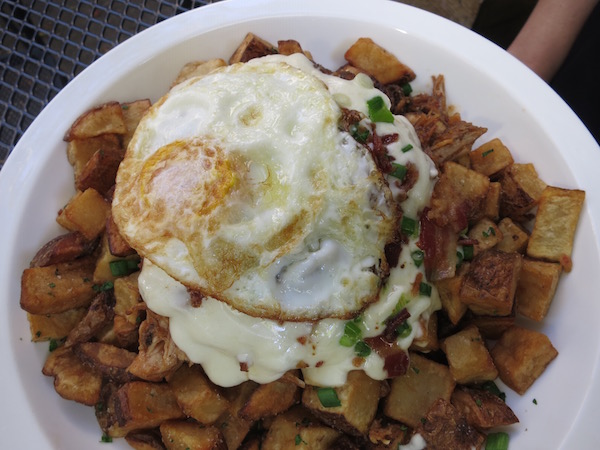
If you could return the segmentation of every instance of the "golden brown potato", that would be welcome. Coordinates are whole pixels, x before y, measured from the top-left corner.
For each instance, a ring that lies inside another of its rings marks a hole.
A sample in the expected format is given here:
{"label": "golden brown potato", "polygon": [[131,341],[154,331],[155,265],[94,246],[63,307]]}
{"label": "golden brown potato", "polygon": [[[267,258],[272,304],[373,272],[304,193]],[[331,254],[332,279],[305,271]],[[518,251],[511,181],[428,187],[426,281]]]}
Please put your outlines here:
{"label": "golden brown potato", "polygon": [[503,238],[503,234],[497,225],[489,218],[483,218],[471,227],[468,232],[468,237],[477,241],[477,244],[474,245],[474,254],[477,254],[483,251],[491,248],[497,245]]}
{"label": "golden brown potato", "polygon": [[92,188],[105,197],[107,193],[114,185],[118,168],[124,156],[124,152],[120,145],[117,147],[102,147],[92,155],[75,180],[75,186],[77,190],[82,191]]}
{"label": "golden brown potato", "polygon": [[537,172],[532,164],[518,164],[516,163],[509,166],[501,172],[499,178],[502,188],[500,206],[500,213],[502,217],[510,217],[518,221],[536,205],[546,185],[538,176]]}
{"label": "golden brown potato", "polygon": [[66,262],[72,261],[83,256],[91,254],[96,248],[98,240],[88,240],[80,232],[71,232],[56,237],[44,245],[36,254],[30,263],[30,267],[41,267]]}
{"label": "golden brown potato", "polygon": [[81,320],[86,314],[87,308],[75,308],[61,313],[53,314],[35,314],[27,313],[27,317],[30,325],[31,338],[33,342],[45,341],[53,339],[58,340],[65,338],[69,333]]}
{"label": "golden brown potato", "polygon": [[[96,264],[93,277],[95,283],[114,282],[116,279],[134,272],[138,271],[140,259],[138,255],[135,252],[123,257],[116,256],[112,254],[107,233],[102,236],[100,243],[99,255]],[[123,267],[110,267],[118,261],[123,261],[128,263]]]}
{"label": "golden brown potato", "polygon": [[279,40],[277,46],[279,54],[285,55],[289,55],[297,53],[304,53],[302,48],[299,42],[295,40]]}
{"label": "golden brown potato", "polygon": [[547,336],[542,333],[517,326],[513,326],[504,333],[491,351],[491,355],[498,370],[501,380],[518,393],[522,395],[544,371],[550,362],[555,359],[558,353]]}
{"label": "golden brown potato", "polygon": [[496,245],[496,249],[509,253],[513,252],[524,253],[529,237],[529,233],[511,219],[505,216],[498,224],[498,227],[502,233],[503,239]]}
{"label": "golden brown potato", "polygon": [[129,351],[115,346],[99,342],[86,342],[75,345],[73,350],[80,360],[106,377],[118,383],[123,383],[133,381],[133,376],[126,370],[135,357],[135,353]]}
{"label": "golden brown potato", "polygon": [[[260,385],[252,393],[247,401],[239,412],[240,417],[244,418],[250,421],[256,421],[262,418],[274,416],[285,411],[298,402],[300,398],[300,390],[298,386],[284,376],[279,380],[269,383]],[[299,373],[290,372],[293,376],[297,377]]]}
{"label": "golden brown potato", "polygon": [[467,314],[467,316],[464,322],[465,326],[469,325],[473,325],[477,327],[484,338],[489,339],[496,340],[509,328],[514,325],[516,319],[515,308],[508,316],[480,315]]}
{"label": "golden brown potato", "polygon": [[177,401],[187,416],[191,417],[202,424],[209,425],[215,423],[220,416],[226,411],[229,405],[229,401],[223,395],[222,390],[214,385],[203,372],[199,365],[190,366],[184,363],[181,367],[168,378],[168,383],[172,389]]}
{"label": "golden brown potato", "polygon": [[569,190],[549,186],[542,192],[534,226],[527,248],[527,255],[532,257],[560,263],[568,273],[572,267],[571,256],[575,232],[585,197],[585,192],[580,190]]}
{"label": "golden brown potato", "polygon": [[517,312],[531,319],[539,322],[543,320],[549,309],[553,299],[560,276],[562,272],[562,268],[560,264],[533,260],[524,258],[516,293],[516,304]]}
{"label": "golden brown potato", "polygon": [[73,166],[74,174],[74,179],[76,180],[88,162],[96,152],[103,148],[116,149],[121,149],[122,147],[119,134],[102,134],[97,136],[80,139],[74,139],[67,143],[67,156],[69,163]]}
{"label": "golden brown potato", "polygon": [[90,256],[70,262],[55,264],[42,267],[27,268],[22,273],[20,307],[31,314],[56,314],[77,308],[89,306],[96,293],[93,286],[92,278],[95,262],[94,258]]}
{"label": "golden brown potato", "polygon": [[160,424],[160,431],[162,436],[162,440],[168,450],[227,450],[227,446],[220,430],[213,426],[206,427],[196,423],[179,420],[168,420]]}
{"label": "golden brown potato", "polygon": [[505,316],[512,313],[515,293],[523,257],[516,253],[508,254],[492,249],[482,252],[475,256],[466,275],[460,291],[461,300],[475,313],[481,315]]}
{"label": "golden brown potato", "polygon": [[441,280],[435,282],[442,305],[442,307],[447,314],[452,324],[457,325],[469,308],[462,302],[460,298],[460,291],[465,275],[469,269],[469,263],[464,261],[454,277]]}
{"label": "golden brown potato", "polygon": [[412,427],[417,427],[429,409],[439,397],[449,401],[455,386],[455,382],[447,366],[437,363],[415,353],[410,353],[410,365],[405,375],[397,377],[391,380],[391,391],[384,401],[384,415]]}
{"label": "golden brown potato", "polygon": [[402,83],[406,83],[415,79],[415,73],[407,66],[402,63],[392,54],[377,44],[370,38],[360,37],[346,52],[344,57],[351,65],[372,76],[381,84],[387,84],[397,82]]}
{"label": "golden brown potato", "polygon": [[471,325],[452,335],[443,340],[441,344],[442,349],[446,355],[451,373],[457,383],[462,384],[478,383],[493,380],[497,378],[498,372],[493,362],[482,336],[479,331],[475,326]]}
{"label": "golden brown potato", "polygon": [[135,252],[129,245],[122,236],[119,231],[113,219],[111,214],[106,222],[106,232],[108,247],[109,250],[112,255],[122,257],[132,256]]}
{"label": "golden brown potato", "polygon": [[111,290],[105,290],[98,293],[93,300],[81,321],[70,331],[65,342],[65,346],[69,346],[88,341],[95,337],[98,337],[105,328],[110,325],[114,315],[112,307],[114,304],[114,297]]}
{"label": "golden brown potato", "polygon": [[228,448],[238,448],[247,436],[253,423],[239,415],[240,411],[247,402],[251,395],[257,388],[258,384],[251,381],[247,381],[242,384],[226,390],[224,394],[227,398],[229,402],[229,406],[227,410],[219,419],[215,425],[223,432]]}
{"label": "golden brown potato", "polygon": [[60,211],[56,220],[63,227],[71,231],[77,231],[84,235],[88,240],[96,239],[105,229],[106,220],[110,214],[110,203],[104,199],[102,195],[92,188],[89,188],[82,192],[78,192],[72,197],[67,205]]}
{"label": "golden brown potato", "polygon": [[135,450],[164,450],[165,448],[159,431],[155,430],[143,430],[130,433],[125,437],[126,442]]}
{"label": "golden brown potato", "polygon": [[64,138],[65,141],[71,141],[75,139],[83,139],[109,133],[118,134],[124,134],[128,131],[125,123],[121,106],[118,102],[113,101],[100,105],[85,112],[71,125]]}
{"label": "golden brown potato", "polygon": [[325,423],[348,434],[355,436],[363,436],[367,434],[369,427],[375,416],[379,402],[381,390],[381,382],[371,379],[362,371],[353,371],[348,374],[346,383],[342,386],[336,387],[335,391],[340,402],[340,406],[324,406],[319,397],[320,388],[308,385],[304,390],[302,397],[302,404]]}
{"label": "golden brown potato", "polygon": [[456,388],[452,395],[451,402],[466,419],[470,424],[478,429],[489,429],[513,424],[518,422],[518,419],[506,402],[496,395],[483,389],[478,389],[461,386]]}
{"label": "golden brown potato", "polygon": [[62,346],[50,353],[43,367],[42,372],[44,375],[54,377],[54,386],[57,393],[63,398],[90,406],[94,405],[99,401],[102,385],[102,378],[101,374],[83,363],[69,348]]}
{"label": "golden brown potato", "polygon": [[490,141],[483,144],[469,154],[471,166],[472,169],[480,173],[489,177],[499,172],[510,165],[514,162],[510,152],[500,139],[495,138]]}
{"label": "golden brown potato", "polygon": [[249,32],[229,59],[229,64],[232,64],[240,62],[246,62],[251,59],[277,53],[277,49],[270,43]]}

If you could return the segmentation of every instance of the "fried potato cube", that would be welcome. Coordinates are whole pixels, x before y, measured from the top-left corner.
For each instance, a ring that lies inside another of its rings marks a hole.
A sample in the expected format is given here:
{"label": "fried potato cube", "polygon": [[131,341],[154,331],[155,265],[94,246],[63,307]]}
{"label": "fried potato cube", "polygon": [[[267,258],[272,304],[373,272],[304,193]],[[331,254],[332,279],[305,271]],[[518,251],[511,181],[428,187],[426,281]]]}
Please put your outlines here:
{"label": "fried potato cube", "polygon": [[94,405],[99,401],[102,387],[102,377],[99,373],[83,363],[69,348],[62,346],[50,353],[43,367],[42,372],[44,375],[54,377],[54,386],[57,393],[63,398],[90,406]]}
{"label": "fried potato cube", "polygon": [[110,133],[113,134],[125,134],[127,129],[121,106],[117,101],[108,102],[93,108],[86,111],[75,120],[63,139],[68,142],[77,139],[84,139]]}
{"label": "fried potato cube", "polygon": [[385,398],[383,412],[388,417],[413,427],[417,427],[429,409],[439,397],[449,401],[455,386],[455,381],[448,367],[428,359],[415,353],[410,353],[410,365],[405,375],[400,376],[391,380],[391,387],[389,395]]}
{"label": "fried potato cube", "polygon": [[504,145],[500,139],[495,138],[490,141],[483,144],[476,149],[469,153],[471,168],[480,173],[489,177],[499,172],[510,165],[514,162],[511,153],[508,148]]}
{"label": "fried potato cube", "polygon": [[498,374],[482,336],[476,326],[471,325],[456,333],[444,339],[440,345],[447,357],[450,371],[457,383],[462,384],[476,383],[493,380],[497,378]]}
{"label": "fried potato cube", "polygon": [[136,101],[120,104],[123,112],[123,116],[127,131],[122,137],[122,149],[126,151],[130,141],[140,121],[152,104],[149,99],[141,99]]}
{"label": "fried potato cube", "polygon": [[203,61],[193,61],[185,64],[179,72],[177,77],[171,85],[174,86],[194,77],[205,75],[219,68],[228,65],[223,59],[217,58]]}
{"label": "fried potato cube", "polygon": [[438,323],[437,314],[431,314],[427,320],[419,319],[419,325],[421,329],[420,335],[414,339],[409,350],[425,352],[439,349],[438,332]]}
{"label": "fried potato cube", "polygon": [[395,82],[401,82],[405,83],[414,80],[416,76],[412,69],[402,63],[392,54],[377,44],[370,38],[361,37],[345,52],[344,57],[350,64],[375,78],[380,84],[387,84]]}
{"label": "fried potato cube", "polygon": [[184,414],[179,406],[171,389],[166,383],[156,383],[141,381],[132,381],[121,386],[113,395],[111,401],[115,415],[115,422],[108,427],[108,434],[112,437],[122,437],[135,430],[146,429],[157,427],[166,420],[183,418]]}
{"label": "fried potato cube", "polygon": [[342,436],[341,432],[324,425],[320,422],[307,410],[300,406],[296,406],[286,412],[275,417],[265,437],[261,447],[262,450],[272,450],[300,448],[305,448],[315,450],[336,448],[334,445],[338,437]]}
{"label": "fried potato cube", "polygon": [[[125,257],[119,257],[112,254],[109,244],[106,232],[102,237],[101,241],[100,254],[97,260],[96,267],[94,271],[94,283],[102,283],[108,281],[113,282],[122,275],[115,275],[111,267],[111,263],[118,261],[131,261],[133,266],[140,260],[139,256],[135,253],[129,255]],[[116,274],[121,273],[117,271]]]}
{"label": "fried potato cube", "polygon": [[470,219],[478,214],[480,207],[488,192],[490,179],[480,174],[451,161],[443,164],[443,171],[434,188],[431,201],[431,209],[428,214],[428,218],[435,222],[439,227],[451,227],[455,232],[459,232],[466,228]]}
{"label": "fried potato cube", "polygon": [[515,164],[509,166],[501,172],[499,178],[502,188],[500,203],[500,214],[503,218],[507,216],[518,220],[535,206],[536,206],[546,185],[539,177],[533,165],[534,164]]}
{"label": "fried potato cube", "polygon": [[509,315],[513,309],[514,299],[519,275],[522,264],[522,258],[520,254],[514,253],[506,253],[493,249],[482,252],[475,256],[466,275],[460,291],[460,298],[475,314],[499,316]]}
{"label": "fried potato cube", "polygon": [[457,409],[467,420],[467,422],[478,429],[489,429],[497,427],[510,425],[518,422],[518,419],[510,407],[498,396],[485,390],[461,386],[456,388],[452,395],[451,402]]}
{"label": "fried potato cube", "polygon": [[488,218],[483,218],[469,229],[468,234],[469,238],[477,240],[477,244],[474,245],[474,255],[489,249],[497,245],[503,238],[502,232],[494,222]]}
{"label": "fried potato cube", "polygon": [[555,359],[558,353],[547,336],[542,333],[517,326],[513,326],[504,333],[490,352],[499,373],[501,380],[507,385],[518,393],[522,395],[545,370],[551,361]]}
{"label": "fried potato cube", "polygon": [[381,382],[371,379],[362,370],[349,372],[345,385],[335,388],[341,406],[327,407],[322,404],[318,396],[319,387],[307,386],[304,390],[302,397],[302,404],[321,420],[334,428],[354,436],[363,436],[367,434],[369,427],[375,416],[379,402],[381,390]]}
{"label": "fried potato cube", "polygon": [[462,302],[460,298],[460,290],[466,273],[467,273],[470,264],[464,261],[454,277],[436,281],[435,284],[437,288],[442,305],[442,307],[453,325],[457,325],[469,308]]}
{"label": "fried potato cube", "polygon": [[136,431],[128,434],[125,438],[126,442],[135,450],[164,450],[164,445],[159,431],[155,429],[151,430],[146,430]]}
{"label": "fried potato cube", "polygon": [[560,263],[568,273],[572,267],[571,256],[575,232],[585,197],[585,192],[580,190],[568,190],[549,186],[542,193],[532,233],[527,246],[527,255],[532,257]]}
{"label": "fried potato cube", "polygon": [[85,363],[110,379],[118,383],[125,383],[133,380],[132,375],[127,372],[127,368],[131,363],[135,357],[135,353],[115,346],[99,342],[85,342],[74,346],[74,353]]}
{"label": "fried potato cube", "polygon": [[127,321],[133,325],[139,325],[139,319],[140,315],[137,307],[140,303],[141,299],[138,287],[138,283],[139,271],[127,276],[118,278],[114,282],[114,286],[115,304],[113,309],[116,315],[122,316],[127,319]]}
{"label": "fried potato cube", "polygon": [[102,290],[96,295],[81,321],[70,331],[64,346],[71,346],[79,343],[86,342],[96,337],[110,325],[114,316],[112,307],[114,303],[114,297],[111,290]]}
{"label": "fried potato cube", "polygon": [[124,152],[120,144],[118,146],[112,147],[102,147],[93,154],[76,178],[75,181],[75,186],[77,190],[84,191],[89,188],[93,188],[99,193],[105,196],[114,185],[118,168],[124,156]]}
{"label": "fried potato cube", "polygon": [[535,321],[541,322],[546,315],[551,305],[562,270],[561,264],[555,263],[551,263],[524,258],[516,293],[516,304],[517,312]]}
{"label": "fried potato cube", "polygon": [[291,55],[297,53],[304,53],[302,48],[299,42],[295,40],[279,40],[277,46],[279,54],[286,55]]}
{"label": "fried potato cube", "polygon": [[95,262],[93,257],[85,257],[74,261],[39,267],[24,269],[21,280],[21,290],[20,305],[23,310],[33,314],[55,314],[82,307],[87,307],[92,301],[96,293],[93,288],[92,278]]}
{"label": "fried potato cube", "polygon": [[227,409],[229,405],[229,401],[224,397],[220,389],[213,384],[203,372],[200,366],[196,365],[190,366],[184,363],[175,373],[168,378],[168,384],[172,389],[177,401],[187,416],[191,417],[202,424],[209,425],[214,423]]}
{"label": "fried potato cube", "polygon": [[496,245],[496,249],[508,253],[515,252],[522,253],[525,251],[529,238],[529,234],[521,226],[516,223],[509,217],[505,217],[498,223],[498,227],[502,233],[502,240]]}
{"label": "fried potato cube", "polygon": [[[262,418],[274,416],[285,411],[297,403],[300,397],[300,388],[285,376],[280,379],[272,382],[260,385],[252,393],[239,412],[240,417],[244,418],[251,421],[256,421]],[[288,373],[293,374],[293,372]]]}
{"label": "fried potato cube", "polygon": [[120,233],[116,224],[113,219],[112,214],[107,220],[105,227],[109,252],[114,256],[125,257],[133,255],[135,251],[127,242]]}
{"label": "fried potato cube", "polygon": [[234,52],[229,60],[229,64],[232,64],[240,62],[246,62],[254,58],[265,56],[271,54],[277,54],[277,49],[272,44],[265,40],[260,38],[252,33],[248,33],[242,42]]}
{"label": "fried potato cube", "polygon": [[220,430],[213,426],[206,427],[199,424],[180,420],[169,420],[160,424],[160,431],[162,436],[162,440],[167,450],[227,450],[227,446]]}
{"label": "fried potato cube", "polygon": [[411,434],[410,430],[406,425],[384,418],[386,417],[378,417],[373,422],[369,430],[368,436],[370,443],[375,444],[374,449],[398,449],[400,445],[408,444]]}
{"label": "fried potato cube", "polygon": [[473,325],[477,327],[484,339],[491,339],[496,340],[509,328],[514,325],[516,318],[514,307],[510,315],[504,316],[482,315],[470,315],[465,321],[465,325]]}
{"label": "fried potato cube", "polygon": [[75,308],[56,314],[35,314],[27,313],[27,317],[30,325],[31,338],[33,342],[45,341],[53,339],[64,339],[69,333],[80,321],[86,315],[86,308]]}
{"label": "fried potato cube", "polygon": [[479,211],[474,220],[476,221],[482,218],[487,218],[496,221],[499,219],[500,209],[501,183],[497,182],[490,182],[489,188],[487,193],[482,203]]}
{"label": "fried potato cube", "polygon": [[52,239],[40,248],[30,263],[30,267],[41,267],[66,262],[72,261],[80,257],[88,255],[94,251],[97,245],[97,240],[87,240],[81,233],[75,232],[71,232]]}
{"label": "fried potato cube", "polygon": [[89,240],[95,239],[104,231],[106,220],[110,213],[110,203],[104,199],[104,197],[93,188],[89,188],[82,192],[78,192],[71,198],[69,202],[60,212],[56,220],[63,227],[71,231],[77,231],[83,234]]}
{"label": "fried potato cube", "polygon": [[415,431],[422,436],[427,443],[427,448],[438,449],[450,449],[461,450],[482,449],[485,441],[485,436],[469,424],[464,416],[446,399],[440,398],[435,401]]}
{"label": "fried potato cube", "polygon": [[74,179],[77,180],[85,167],[95,153],[102,149],[108,149],[111,151],[114,149],[122,149],[120,138],[118,134],[102,134],[102,135],[80,139],[74,139],[67,143],[67,156],[69,163],[73,166],[74,174]]}
{"label": "fried potato cube", "polygon": [[250,421],[240,416],[239,412],[247,402],[251,395],[258,386],[256,382],[248,381],[237,386],[227,389],[224,393],[230,403],[228,409],[219,419],[215,425],[223,432],[228,448],[238,448],[247,436],[253,422]]}

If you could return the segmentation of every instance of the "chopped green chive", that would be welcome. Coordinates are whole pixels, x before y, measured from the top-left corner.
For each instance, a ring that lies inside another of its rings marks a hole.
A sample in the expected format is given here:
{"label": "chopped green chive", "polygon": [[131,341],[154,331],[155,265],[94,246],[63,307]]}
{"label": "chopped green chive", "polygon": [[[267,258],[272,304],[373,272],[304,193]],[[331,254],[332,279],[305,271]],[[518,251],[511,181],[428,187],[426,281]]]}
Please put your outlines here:
{"label": "chopped green chive", "polygon": [[407,96],[411,94],[413,90],[411,85],[409,83],[405,83],[407,84],[402,85],[402,90],[405,96]]}
{"label": "chopped green chive", "polygon": [[423,282],[421,282],[419,287],[419,291],[421,295],[427,296],[431,296],[432,291],[432,287],[430,284]]}
{"label": "chopped green chive", "polygon": [[306,444],[306,443],[298,433],[295,437],[295,445],[297,446],[303,443]]}
{"label": "chopped green chive", "polygon": [[55,351],[58,347],[58,341],[55,339],[51,339],[49,342],[49,352],[51,352]]}
{"label": "chopped green chive", "polygon": [[382,97],[381,96],[377,96],[367,101],[368,112],[370,119],[374,122],[380,122],[393,123],[394,117],[390,110],[387,107]]}
{"label": "chopped green chive", "polygon": [[495,230],[493,227],[489,227],[487,231],[483,231],[482,233],[483,237],[487,238],[488,237],[491,235],[495,236],[496,234]]}
{"label": "chopped green chive", "polygon": [[537,405],[538,404],[537,399],[534,398],[533,400],[533,404]]}
{"label": "chopped green chive", "polygon": [[369,356],[371,352],[371,348],[370,347],[366,342],[362,341],[358,341],[354,347],[355,353],[358,357],[365,357]]}
{"label": "chopped green chive", "polygon": [[497,432],[495,433],[491,433],[487,435],[485,450],[508,450],[509,437],[508,433],[504,432]]}
{"label": "chopped green chive", "polygon": [[109,266],[111,273],[114,277],[119,277],[128,275],[138,270],[139,268],[139,260],[131,259],[126,259],[122,260],[117,260],[109,262]]}
{"label": "chopped green chive", "polygon": [[398,335],[398,337],[402,338],[406,338],[407,337],[411,334],[412,330],[412,328],[410,324],[406,321],[403,321],[396,329],[396,331]]}
{"label": "chopped green chive", "polygon": [[462,264],[464,260],[464,256],[463,252],[459,251],[456,252],[457,257],[457,261],[456,265],[457,269]]}
{"label": "chopped green chive", "polygon": [[497,396],[504,401],[505,401],[506,397],[506,394],[500,390],[496,384],[492,381],[485,381],[481,386],[483,389]]}
{"label": "chopped green chive", "polygon": [[463,256],[464,260],[469,261],[473,259],[474,253],[474,249],[473,245],[466,245],[464,246],[463,247]]}
{"label": "chopped green chive", "polygon": [[354,321],[346,322],[344,329],[344,335],[340,339],[339,344],[346,347],[351,347],[355,345],[361,338],[362,332],[359,326]]}
{"label": "chopped green chive", "polygon": [[106,434],[103,434],[100,442],[105,443],[111,443],[112,441],[112,437]]}
{"label": "chopped green chive", "polygon": [[395,163],[392,163],[393,171],[389,174],[392,176],[401,180],[403,180],[406,175],[407,171],[407,167],[403,165]]}
{"label": "chopped green chive", "polygon": [[341,403],[334,388],[328,387],[323,388],[317,388],[317,396],[322,405],[327,408],[332,407],[337,407],[341,406]]}
{"label": "chopped green chive", "polygon": [[410,236],[414,236],[417,234],[418,226],[418,222],[414,219],[404,216],[403,217],[401,223],[401,231],[406,235]]}
{"label": "chopped green chive", "polygon": [[367,140],[370,134],[368,129],[357,124],[352,124],[350,127],[349,131],[352,137],[357,141],[361,143],[365,143]]}
{"label": "chopped green chive", "polygon": [[416,250],[411,253],[411,257],[416,267],[420,267],[422,264],[424,260],[424,252],[420,250]]}
{"label": "chopped green chive", "polygon": [[413,145],[411,144],[407,144],[406,146],[402,147],[401,151],[404,153],[405,153],[413,149]]}
{"label": "chopped green chive", "polygon": [[495,149],[491,149],[487,150],[482,153],[482,157],[485,157],[492,153],[494,150]]}

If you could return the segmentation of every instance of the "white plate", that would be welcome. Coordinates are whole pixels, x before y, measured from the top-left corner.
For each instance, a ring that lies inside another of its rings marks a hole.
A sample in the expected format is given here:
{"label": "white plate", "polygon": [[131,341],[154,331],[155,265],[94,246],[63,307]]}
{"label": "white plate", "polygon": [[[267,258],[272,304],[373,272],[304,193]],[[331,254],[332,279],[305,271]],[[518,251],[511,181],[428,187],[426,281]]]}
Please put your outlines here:
{"label": "white plate", "polygon": [[[563,275],[556,298],[542,327],[561,354],[523,397],[508,392],[508,402],[522,422],[511,428],[511,449],[595,448],[600,439],[600,428],[596,424],[600,411],[600,385],[597,381],[600,343],[600,303],[596,298],[600,289],[599,237],[600,233],[600,149],[581,122],[559,97],[529,70],[499,48],[466,29],[431,14],[399,4],[382,0],[305,0],[301,2],[266,0],[232,0],[190,11],[159,24],[126,41],[86,69],[47,106],[23,136],[0,173],[0,249],[0,305],[1,379],[0,440],[3,448],[106,449],[91,409],[60,399],[53,389],[51,380],[40,373],[48,344],[32,345],[25,313],[19,309],[20,274],[41,245],[60,232],[53,217],[73,192],[71,171],[65,155],[64,132],[78,115],[91,106],[110,100],[126,101],[148,97],[155,101],[168,87],[181,66],[189,60],[229,56],[248,30],[274,43],[279,39],[297,39],[318,61],[333,69],[342,64],[343,51],[358,37],[367,35],[394,53],[419,74],[415,89],[430,89],[430,75],[445,74],[449,101],[458,107],[464,119],[489,129],[484,139],[500,137],[521,162],[534,162],[543,179],[550,184],[588,191],[573,253],[574,271]],[[110,448],[128,448],[123,440],[116,440]]]}

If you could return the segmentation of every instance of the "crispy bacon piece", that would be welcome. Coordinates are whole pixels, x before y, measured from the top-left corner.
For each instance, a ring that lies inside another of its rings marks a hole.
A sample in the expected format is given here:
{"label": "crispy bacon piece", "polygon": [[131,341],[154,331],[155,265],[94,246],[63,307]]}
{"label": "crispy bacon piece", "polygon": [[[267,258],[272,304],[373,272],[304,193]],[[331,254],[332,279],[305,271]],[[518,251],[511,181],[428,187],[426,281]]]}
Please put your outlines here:
{"label": "crispy bacon piece", "polygon": [[396,342],[398,334],[396,329],[410,317],[410,313],[404,307],[399,313],[387,319],[385,328],[382,334],[374,337],[366,338],[365,341],[376,353],[384,359],[384,367],[389,377],[395,377],[405,374],[409,364],[409,358],[407,352],[399,347]]}
{"label": "crispy bacon piece", "polygon": [[457,246],[458,234],[451,227],[440,227],[428,218],[427,210],[424,210],[420,222],[420,236],[418,245],[424,253],[424,263],[427,279],[431,281],[436,281],[452,277],[455,275],[457,260]]}

